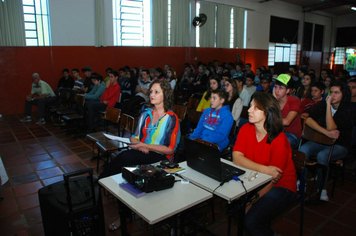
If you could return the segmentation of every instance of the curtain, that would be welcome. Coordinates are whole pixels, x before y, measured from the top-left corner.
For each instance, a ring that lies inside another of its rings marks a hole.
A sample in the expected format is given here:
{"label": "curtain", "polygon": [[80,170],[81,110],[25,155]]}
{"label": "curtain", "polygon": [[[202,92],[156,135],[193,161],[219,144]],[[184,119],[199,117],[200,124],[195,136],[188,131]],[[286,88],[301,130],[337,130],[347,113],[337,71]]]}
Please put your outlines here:
{"label": "curtain", "polygon": [[26,46],[25,35],[24,23],[23,6],[21,0],[8,0],[4,1],[0,0],[0,46]]}
{"label": "curtain", "polygon": [[190,40],[190,0],[174,0],[172,1],[171,10],[171,46],[189,46]]}
{"label": "curtain", "polygon": [[233,8],[234,12],[234,45],[235,49],[236,47],[243,48],[244,32],[244,14],[245,10],[240,8],[235,7]]}
{"label": "curtain", "polygon": [[215,4],[213,3],[204,2],[200,2],[200,13],[202,13],[206,14],[207,18],[207,22],[199,29],[200,33],[200,37],[199,44],[200,42],[200,47],[214,47],[215,39]]}
{"label": "curtain", "polygon": [[230,26],[231,8],[230,6],[222,5],[218,5],[217,8],[217,35],[216,46],[219,48],[229,48],[230,44]]}
{"label": "curtain", "polygon": [[106,42],[105,27],[105,13],[104,0],[95,0],[95,47],[105,47],[107,46]]}
{"label": "curtain", "polygon": [[155,46],[168,46],[168,1],[166,0],[152,0],[152,45]]}

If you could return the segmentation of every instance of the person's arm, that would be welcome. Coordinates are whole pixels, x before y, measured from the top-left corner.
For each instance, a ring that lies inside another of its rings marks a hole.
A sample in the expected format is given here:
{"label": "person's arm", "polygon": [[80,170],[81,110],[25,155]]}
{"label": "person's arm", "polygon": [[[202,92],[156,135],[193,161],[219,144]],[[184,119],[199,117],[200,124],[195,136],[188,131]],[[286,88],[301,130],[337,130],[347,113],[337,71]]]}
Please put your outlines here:
{"label": "person's arm", "polygon": [[338,139],[340,131],[339,133],[339,131],[335,129],[336,130],[328,130],[318,124],[313,118],[309,117],[308,117],[306,121],[306,125],[307,125],[311,128],[319,132],[324,134],[330,138],[337,139]]}
{"label": "person's arm", "polygon": [[283,171],[279,168],[275,166],[267,166],[260,164],[257,163],[249,159],[242,153],[238,151],[234,151],[233,154],[233,163],[242,167],[256,171],[269,175],[273,177],[273,179],[276,179],[280,177],[283,173]]}
{"label": "person's arm", "polygon": [[[238,98],[234,103],[232,110],[232,114],[234,119],[236,122],[240,119],[240,116],[242,112],[243,108],[243,103],[241,98]],[[235,124],[238,125],[237,123]]]}
{"label": "person's arm", "polygon": [[283,124],[284,126],[288,126],[293,122],[296,117],[297,117],[298,113],[297,111],[290,111],[286,117],[284,118],[283,119]]}
{"label": "person's arm", "polygon": [[202,97],[196,110],[196,111],[201,112],[203,111],[203,107],[205,102],[204,99],[205,101],[205,96],[207,92],[204,92],[203,96]]}
{"label": "person's arm", "polygon": [[336,130],[337,128],[337,126],[333,118],[331,110],[331,101],[330,96],[327,96],[326,99],[326,118],[325,116],[326,126],[327,130]]}

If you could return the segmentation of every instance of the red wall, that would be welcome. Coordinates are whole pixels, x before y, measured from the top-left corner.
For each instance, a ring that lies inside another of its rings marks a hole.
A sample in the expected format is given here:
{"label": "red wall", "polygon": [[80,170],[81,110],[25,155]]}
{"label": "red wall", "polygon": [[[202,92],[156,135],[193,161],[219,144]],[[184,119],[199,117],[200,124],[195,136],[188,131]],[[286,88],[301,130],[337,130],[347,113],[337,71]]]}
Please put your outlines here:
{"label": "red wall", "polygon": [[[252,64],[253,70],[263,65],[267,65],[268,55],[268,50],[204,48],[178,47],[112,47],[98,48],[86,46],[55,46],[53,47],[0,47],[0,114],[16,114],[24,112],[25,96],[30,93],[32,80],[31,75],[35,72],[39,73],[42,79],[47,82],[54,88],[56,88],[62,69],[66,68],[71,69],[76,68],[80,69],[86,66],[92,66],[93,72],[97,72],[103,75],[107,67],[111,67],[116,70],[126,65],[131,67],[135,66],[149,68],[163,67],[166,62],[177,71],[177,75],[180,75],[184,62],[195,63],[201,61],[207,63],[215,59],[219,60],[219,63],[226,62],[235,61],[236,53],[240,54],[244,62],[248,62]],[[197,56],[197,60],[193,59]]]}

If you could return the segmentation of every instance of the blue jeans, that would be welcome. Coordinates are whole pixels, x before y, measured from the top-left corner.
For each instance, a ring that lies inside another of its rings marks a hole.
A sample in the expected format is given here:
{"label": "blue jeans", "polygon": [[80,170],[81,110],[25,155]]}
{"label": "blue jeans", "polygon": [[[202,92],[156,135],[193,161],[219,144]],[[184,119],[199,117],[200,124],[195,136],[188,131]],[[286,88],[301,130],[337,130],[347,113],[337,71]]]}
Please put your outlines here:
{"label": "blue jeans", "polygon": [[295,198],[296,194],[289,190],[285,188],[281,187],[273,187],[269,192],[256,202],[248,212],[245,217],[244,228],[252,235],[259,235],[263,236],[270,235],[274,235],[274,231],[270,228],[271,222],[275,218],[286,209]]}
{"label": "blue jeans", "polygon": [[[316,155],[318,163],[325,166],[327,165],[328,157],[330,150],[331,146],[321,144],[310,141],[307,142],[301,146],[300,151],[306,154],[307,161],[311,155]],[[330,161],[344,158],[347,154],[348,152],[347,148],[344,147],[339,145],[334,145],[334,149],[331,156],[331,157]],[[326,189],[326,187],[328,179],[328,174],[329,170],[326,170],[324,185],[322,186],[322,182],[323,178],[322,171],[320,168],[318,171],[318,189],[323,188],[321,189]]]}
{"label": "blue jeans", "polygon": [[298,149],[299,143],[300,141],[298,137],[292,133],[288,132],[284,132],[287,137],[288,140],[290,144],[292,149]]}

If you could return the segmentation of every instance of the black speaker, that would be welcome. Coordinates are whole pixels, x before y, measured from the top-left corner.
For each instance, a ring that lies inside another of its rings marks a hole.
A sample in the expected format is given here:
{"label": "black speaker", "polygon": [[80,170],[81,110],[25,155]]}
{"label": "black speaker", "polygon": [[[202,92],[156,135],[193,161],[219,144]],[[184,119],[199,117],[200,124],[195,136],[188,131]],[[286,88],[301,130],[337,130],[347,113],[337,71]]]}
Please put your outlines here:
{"label": "black speaker", "polygon": [[[45,235],[52,236],[64,236],[68,235],[83,236],[88,236],[105,235],[105,224],[101,194],[97,177],[93,177],[93,168],[88,168],[68,173],[63,175],[64,181],[59,182],[49,185],[38,190],[39,199],[42,219]],[[78,175],[83,175],[87,173],[87,176],[78,177]]]}

